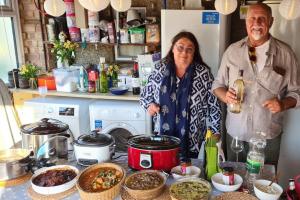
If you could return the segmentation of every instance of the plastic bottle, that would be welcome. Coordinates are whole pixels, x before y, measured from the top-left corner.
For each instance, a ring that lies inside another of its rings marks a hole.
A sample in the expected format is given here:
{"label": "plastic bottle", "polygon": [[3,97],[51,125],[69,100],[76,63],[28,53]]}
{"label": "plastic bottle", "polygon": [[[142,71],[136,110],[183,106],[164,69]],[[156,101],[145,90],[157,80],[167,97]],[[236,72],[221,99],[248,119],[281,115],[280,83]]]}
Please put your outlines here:
{"label": "plastic bottle", "polygon": [[246,184],[248,188],[252,193],[253,191],[253,183],[256,179],[260,177],[261,173],[261,169],[262,169],[264,165],[265,155],[264,150],[266,146],[266,140],[265,138],[266,134],[262,132],[257,132],[255,136],[251,138],[249,142],[250,148],[250,149],[247,156],[246,167],[247,171],[246,176]]}

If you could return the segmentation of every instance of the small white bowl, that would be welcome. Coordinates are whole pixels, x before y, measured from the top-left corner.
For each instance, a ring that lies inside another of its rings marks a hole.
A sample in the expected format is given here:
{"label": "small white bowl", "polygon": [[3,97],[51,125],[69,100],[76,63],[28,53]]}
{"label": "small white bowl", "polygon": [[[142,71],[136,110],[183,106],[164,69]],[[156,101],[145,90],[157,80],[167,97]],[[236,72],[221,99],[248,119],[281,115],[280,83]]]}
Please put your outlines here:
{"label": "small white bowl", "polygon": [[217,190],[224,192],[231,192],[235,191],[239,189],[243,182],[243,180],[241,176],[237,174],[234,174],[234,185],[225,185],[223,181],[223,177],[222,173],[217,173],[213,175],[211,179],[212,183]]}
{"label": "small white bowl", "polygon": [[[34,191],[40,194],[47,195],[55,194],[63,192],[68,190],[72,188],[76,183],[78,178],[79,170],[76,168],[72,166],[68,165],[59,165],[55,166],[49,167],[44,167],[35,171],[34,174],[31,179],[31,185]],[[61,185],[46,187],[39,186],[34,184],[33,182],[34,178],[43,173],[44,173],[49,170],[53,170],[56,169],[70,169],[74,171],[77,175],[74,179]]]}
{"label": "small white bowl", "polygon": [[258,185],[268,186],[269,185],[271,181],[267,180],[262,180],[262,179],[260,180],[256,180],[254,183],[254,191],[256,196],[261,200],[275,200],[279,199],[279,198],[283,191],[282,187],[276,183],[272,183],[271,187],[277,191],[277,193],[276,194],[272,194],[265,192],[261,191],[257,186]]}
{"label": "small white bowl", "polygon": [[186,174],[184,175],[181,174],[181,166],[176,166],[171,169],[171,173],[174,179],[176,179],[176,180],[181,178],[190,177],[195,177],[195,178],[199,177],[201,173],[201,169],[195,166],[187,166],[186,169]]}

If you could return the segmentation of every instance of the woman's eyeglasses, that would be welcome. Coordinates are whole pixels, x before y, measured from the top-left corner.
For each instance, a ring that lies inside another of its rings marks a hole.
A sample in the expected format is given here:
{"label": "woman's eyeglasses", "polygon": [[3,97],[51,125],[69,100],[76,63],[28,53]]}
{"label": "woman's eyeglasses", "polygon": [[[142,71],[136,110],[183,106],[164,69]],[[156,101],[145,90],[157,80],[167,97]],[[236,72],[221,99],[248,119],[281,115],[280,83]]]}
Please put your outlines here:
{"label": "woman's eyeglasses", "polygon": [[255,47],[248,47],[248,52],[250,61],[255,64],[257,60],[256,54]]}
{"label": "woman's eyeglasses", "polygon": [[193,54],[194,53],[194,49],[190,47],[184,47],[184,46],[179,44],[175,44],[177,51],[181,53],[184,52],[186,52],[188,54]]}

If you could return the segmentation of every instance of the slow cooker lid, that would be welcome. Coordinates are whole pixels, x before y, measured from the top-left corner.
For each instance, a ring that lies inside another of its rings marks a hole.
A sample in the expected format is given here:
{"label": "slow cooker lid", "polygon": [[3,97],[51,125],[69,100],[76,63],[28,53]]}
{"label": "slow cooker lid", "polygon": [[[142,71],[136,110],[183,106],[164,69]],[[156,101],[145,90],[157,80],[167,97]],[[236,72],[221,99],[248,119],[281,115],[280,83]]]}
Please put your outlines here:
{"label": "slow cooker lid", "polygon": [[111,145],[114,141],[112,137],[112,136],[106,134],[102,134],[95,131],[93,131],[92,134],[87,135],[83,135],[79,137],[77,141],[74,142],[78,144],[80,145],[91,146],[107,146]]}
{"label": "slow cooker lid", "polygon": [[128,141],[128,144],[133,147],[141,149],[154,150],[164,150],[173,149],[179,147],[180,143],[180,139],[172,136],[163,135],[155,136],[142,135],[140,136],[136,136],[132,138]]}
{"label": "slow cooker lid", "polygon": [[21,131],[24,133],[38,135],[42,135],[55,134],[63,132],[68,130],[69,128],[70,127],[66,124],[58,120],[49,118],[44,118],[39,121],[39,122],[28,124],[21,126]]}

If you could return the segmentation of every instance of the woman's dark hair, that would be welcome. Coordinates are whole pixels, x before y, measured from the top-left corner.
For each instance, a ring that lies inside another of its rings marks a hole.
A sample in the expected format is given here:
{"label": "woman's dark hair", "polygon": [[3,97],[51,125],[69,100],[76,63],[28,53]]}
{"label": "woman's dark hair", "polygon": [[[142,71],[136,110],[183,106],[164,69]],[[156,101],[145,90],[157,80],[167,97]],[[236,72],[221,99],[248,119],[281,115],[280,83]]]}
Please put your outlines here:
{"label": "woman's dark hair", "polygon": [[200,54],[200,51],[198,42],[196,38],[193,33],[185,31],[182,31],[173,37],[172,42],[171,48],[170,48],[168,53],[165,58],[167,61],[168,62],[174,62],[174,55],[172,51],[172,50],[174,46],[177,41],[183,38],[189,39],[193,44],[195,48],[193,59],[193,63],[194,62],[204,65],[208,66],[204,63],[204,62]]}

